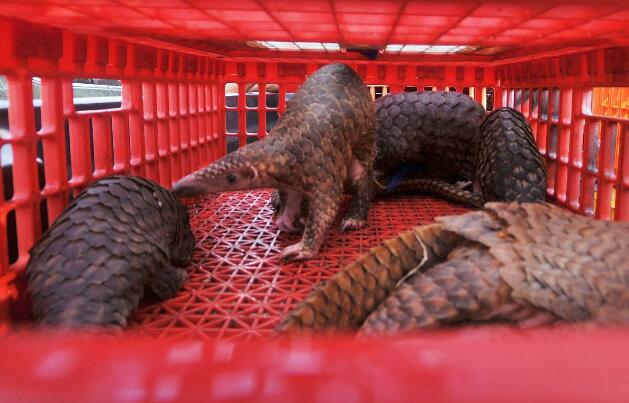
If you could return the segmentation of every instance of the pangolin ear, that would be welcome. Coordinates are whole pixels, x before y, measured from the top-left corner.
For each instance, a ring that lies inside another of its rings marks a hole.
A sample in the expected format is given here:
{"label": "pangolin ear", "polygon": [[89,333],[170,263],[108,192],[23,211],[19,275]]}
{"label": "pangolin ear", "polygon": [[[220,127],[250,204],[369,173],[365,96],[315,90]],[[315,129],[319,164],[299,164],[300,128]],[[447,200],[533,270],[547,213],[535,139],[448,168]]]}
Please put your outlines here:
{"label": "pangolin ear", "polygon": [[249,166],[248,167],[244,167],[241,173],[241,176],[244,178],[251,179],[255,179],[258,175],[258,173],[255,167]]}

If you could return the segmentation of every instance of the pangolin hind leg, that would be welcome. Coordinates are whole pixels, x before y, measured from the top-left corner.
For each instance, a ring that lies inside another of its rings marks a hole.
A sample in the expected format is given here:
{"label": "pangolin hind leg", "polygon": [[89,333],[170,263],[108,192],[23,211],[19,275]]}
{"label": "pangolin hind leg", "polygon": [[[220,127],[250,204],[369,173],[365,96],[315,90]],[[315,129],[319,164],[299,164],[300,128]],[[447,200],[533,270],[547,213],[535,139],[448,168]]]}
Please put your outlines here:
{"label": "pangolin hind leg", "polygon": [[164,261],[162,268],[159,270],[152,270],[148,282],[148,286],[151,290],[160,300],[164,300],[172,298],[176,295],[187,277],[187,271],[183,268],[176,267]]}
{"label": "pangolin hind leg", "polygon": [[299,220],[301,211],[302,203],[304,197],[302,193],[291,191],[281,191],[280,193],[283,204],[280,212],[276,217],[275,222],[278,228],[282,231],[292,233],[300,232],[299,231],[304,228],[300,226],[300,220]]}
{"label": "pangolin hind leg", "polygon": [[[286,214],[283,220],[286,222],[290,223],[289,228],[291,227],[296,230],[284,229],[290,232],[299,232],[303,231],[305,225],[307,205],[307,198],[303,197],[303,195],[299,195],[301,202],[300,201],[299,211],[295,214],[290,216],[293,218],[287,221],[288,216]],[[279,190],[276,190],[272,193],[270,201],[273,211],[273,218],[277,226],[277,221],[284,212],[288,201],[288,192]]]}
{"label": "pangolin hind leg", "polygon": [[362,162],[355,158],[351,164],[349,179],[349,188],[351,196],[350,206],[341,223],[341,232],[349,230],[357,229],[362,227],[366,224],[371,203],[373,196],[373,184],[371,176],[371,164],[368,162]]}
{"label": "pangolin hind leg", "polygon": [[302,240],[298,243],[285,248],[280,255],[282,259],[287,261],[308,259],[316,255],[324,240],[326,235],[335,219],[338,212],[341,198],[340,191],[334,192],[327,192],[320,191],[314,193],[314,197],[308,200],[308,209],[304,231]]}

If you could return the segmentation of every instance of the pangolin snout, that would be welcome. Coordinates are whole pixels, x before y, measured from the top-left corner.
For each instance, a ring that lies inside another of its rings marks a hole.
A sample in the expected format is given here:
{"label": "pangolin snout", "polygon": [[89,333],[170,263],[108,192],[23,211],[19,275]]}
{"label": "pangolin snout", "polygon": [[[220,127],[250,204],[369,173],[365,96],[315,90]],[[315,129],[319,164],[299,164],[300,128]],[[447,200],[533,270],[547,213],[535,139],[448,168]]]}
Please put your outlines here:
{"label": "pangolin snout", "polygon": [[207,183],[197,178],[190,176],[183,178],[174,184],[171,190],[173,194],[179,197],[196,197],[208,193],[208,188]]}

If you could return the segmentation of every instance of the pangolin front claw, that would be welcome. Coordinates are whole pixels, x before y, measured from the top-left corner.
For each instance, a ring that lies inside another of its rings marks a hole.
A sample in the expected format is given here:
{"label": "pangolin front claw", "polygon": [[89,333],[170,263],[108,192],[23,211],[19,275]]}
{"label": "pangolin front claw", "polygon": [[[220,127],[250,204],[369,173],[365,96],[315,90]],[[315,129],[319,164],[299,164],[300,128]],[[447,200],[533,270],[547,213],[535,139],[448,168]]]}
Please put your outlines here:
{"label": "pangolin front claw", "polygon": [[353,218],[346,218],[341,221],[340,231],[343,232],[359,229],[363,227],[367,224],[367,221],[363,219]]}
{"label": "pangolin front claw", "polygon": [[306,260],[312,258],[316,253],[316,252],[306,248],[301,241],[293,245],[284,248],[280,255],[280,259],[285,262]]}
{"label": "pangolin front claw", "polygon": [[473,182],[469,181],[456,181],[454,185],[459,189],[463,190],[471,186]]}
{"label": "pangolin front claw", "polygon": [[303,231],[303,226],[301,225],[299,220],[295,222],[290,222],[283,213],[282,215],[276,218],[275,223],[278,228],[281,232],[292,233],[297,233]]}

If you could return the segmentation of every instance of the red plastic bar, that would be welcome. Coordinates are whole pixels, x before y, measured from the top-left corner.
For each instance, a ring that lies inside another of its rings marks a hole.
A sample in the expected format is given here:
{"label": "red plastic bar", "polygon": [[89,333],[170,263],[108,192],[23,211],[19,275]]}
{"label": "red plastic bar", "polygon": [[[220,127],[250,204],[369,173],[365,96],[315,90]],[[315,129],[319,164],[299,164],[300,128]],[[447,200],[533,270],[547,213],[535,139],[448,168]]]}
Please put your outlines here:
{"label": "red plastic bar", "polygon": [[266,116],[268,111],[266,102],[266,88],[267,84],[264,82],[258,82],[259,91],[258,107],[257,108],[258,112],[258,116],[259,128],[258,135],[260,139],[264,138],[267,133]]}
{"label": "red plastic bar", "polygon": [[92,178],[90,150],[91,145],[89,131],[89,116],[85,115],[73,115],[68,118],[69,124],[72,178],[69,183],[74,190],[75,196],[84,185],[91,182]]}
{"label": "red plastic bar", "polygon": [[20,256],[15,268],[24,268],[28,259],[27,252],[39,237],[41,230],[41,224],[39,218],[39,205],[40,201],[36,160],[36,152],[37,134],[35,130],[32,103],[32,82],[30,76],[7,76],[9,104],[13,107],[9,108],[9,139],[13,153],[13,183],[14,191],[12,201],[16,214],[18,247]]}
{"label": "red plastic bar", "polygon": [[188,110],[184,113],[186,113],[187,131],[190,137],[189,141],[190,153],[190,163],[191,167],[198,167],[198,146],[199,142],[198,135],[198,128],[196,104],[196,92],[195,90],[196,84],[183,84],[184,88],[187,92],[186,96],[188,97]]}
{"label": "red plastic bar", "polygon": [[526,402],[537,401],[560,402],[626,402],[629,398],[626,380],[629,375],[629,351],[626,347],[627,329],[601,330],[566,328],[522,332],[503,328],[489,327],[450,332],[427,333],[399,340],[371,340],[356,342],[348,338],[326,339],[280,340],[265,343],[193,342],[172,343],[152,340],[117,340],[98,338],[24,335],[0,340],[0,383],[3,399],[7,401],[38,402],[44,395],[47,402],[81,401],[100,402],[123,401],[267,401],[308,402],[312,401],[389,402],[423,401],[436,402]]}
{"label": "red plastic bar", "polygon": [[245,84],[238,84],[238,104],[237,108],[238,114],[238,135],[239,147],[242,147],[246,145],[246,135],[247,137],[246,128],[246,101]]}
{"label": "red plastic bar", "polygon": [[616,135],[617,123],[611,123],[603,122],[601,133],[600,170],[602,175],[599,176],[599,182],[596,218],[608,220],[612,218],[611,198],[612,194],[613,182],[616,178],[614,167],[614,163],[616,140]]}
{"label": "red plastic bar", "polygon": [[171,176],[172,168],[171,170],[170,149],[168,113],[168,88],[166,83],[162,82],[156,82],[157,111],[157,124],[158,158],[158,168],[161,185],[168,187],[173,183]]}
{"label": "red plastic bar", "polygon": [[146,176],[145,153],[145,140],[143,132],[143,102],[141,84],[135,81],[131,82],[123,81],[122,102],[122,109],[129,111],[129,129],[130,159],[129,163],[131,167],[131,173],[135,175]]}
{"label": "red plastic bar", "polygon": [[203,109],[203,84],[192,84],[190,88],[190,94],[191,104],[193,108],[191,116],[194,136],[192,145],[193,149],[193,157],[192,166],[196,169],[202,165],[203,158],[203,154],[205,151],[205,138],[206,134],[205,119],[205,115]]}
{"label": "red plastic bar", "polygon": [[66,151],[66,140],[64,130],[62,86],[61,81],[57,78],[50,79],[44,78],[41,85],[41,97],[42,101],[41,112],[41,129],[38,134],[42,140],[44,158],[45,162],[44,166],[46,183],[41,195],[47,198],[48,219],[50,224],[60,215],[68,200],[68,192]]}
{"label": "red plastic bar", "polygon": [[156,102],[157,104],[155,82],[142,82],[142,93],[144,113],[143,115],[144,121],[144,142],[145,150],[146,172],[146,177],[159,183],[159,173],[157,165],[158,155],[157,143]]}
{"label": "red plastic bar", "polygon": [[629,156],[629,137],[628,128],[629,124],[624,123],[620,125],[619,136],[620,145],[619,154],[619,159],[620,163],[619,168],[620,172],[617,193],[617,198],[615,219],[621,221],[629,221]]}
{"label": "red plastic bar", "polygon": [[558,167],[556,183],[557,183],[555,196],[558,201],[565,204],[567,199],[568,171],[570,143],[570,137],[572,117],[572,99],[573,89],[562,89],[560,93],[560,102],[559,125],[557,159]]}
{"label": "red plastic bar", "polygon": [[170,136],[170,149],[173,156],[171,167],[171,178],[179,178],[183,176],[182,171],[183,161],[182,154],[183,146],[179,129],[179,94],[177,84],[173,83],[168,83],[168,114],[169,118],[168,123],[168,132]]}
{"label": "red plastic bar", "polygon": [[188,94],[186,84],[179,83],[178,86],[178,98],[179,102],[178,107],[179,119],[178,119],[182,150],[182,160],[184,172],[192,172],[191,157],[191,144],[190,137],[191,139],[190,127],[188,117]]}
{"label": "red plastic bar", "polygon": [[94,160],[94,164],[95,168],[93,173],[94,179],[99,179],[103,177],[111,175],[113,168],[113,159],[111,139],[111,119],[109,115],[100,114],[96,114],[92,117]]}
{"label": "red plastic bar", "polygon": [[574,89],[572,100],[574,116],[571,122],[570,131],[570,138],[569,168],[567,188],[567,202],[569,207],[575,211],[582,212],[580,199],[583,162],[583,156],[582,152],[585,126],[585,118],[581,112],[583,101],[583,89]]}
{"label": "red plastic bar", "polygon": [[598,169],[598,145],[600,129],[600,121],[590,121],[586,123],[585,129],[584,146],[583,150],[584,170],[583,186],[581,192],[582,209],[585,214],[589,215],[593,215],[595,211],[595,204],[594,194],[596,190],[596,185]]}
{"label": "red plastic bar", "polygon": [[128,163],[130,159],[129,128],[129,113],[125,112],[115,113],[111,114],[112,122],[113,148],[113,172],[117,174],[126,174],[130,171]]}

